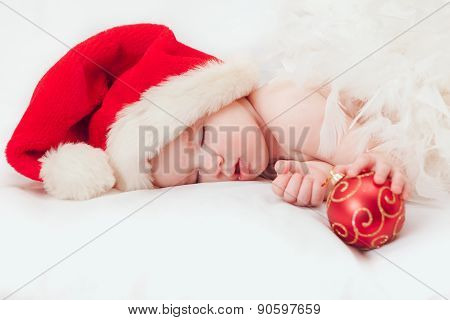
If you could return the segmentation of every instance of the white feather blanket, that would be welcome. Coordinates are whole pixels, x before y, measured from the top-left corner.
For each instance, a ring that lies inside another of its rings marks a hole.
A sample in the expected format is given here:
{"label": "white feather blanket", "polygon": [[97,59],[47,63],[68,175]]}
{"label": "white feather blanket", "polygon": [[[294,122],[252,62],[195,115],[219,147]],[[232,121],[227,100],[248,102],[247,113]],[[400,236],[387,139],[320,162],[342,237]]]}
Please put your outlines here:
{"label": "white feather blanket", "polygon": [[[303,84],[319,86],[326,84],[330,91],[321,136],[320,151],[327,153],[332,153],[341,136],[357,122],[360,126],[361,145],[353,151],[360,153],[366,150],[366,142],[372,137],[382,142],[376,149],[388,153],[402,164],[415,190],[411,200],[421,202],[448,197],[450,189],[450,2],[433,0],[429,1],[412,0],[388,1],[356,0],[334,1],[293,0],[284,2],[281,12],[281,23],[265,56],[266,73],[271,77],[288,76]],[[349,128],[345,121],[344,114],[338,105],[342,93],[362,102],[353,113],[354,119]]]}

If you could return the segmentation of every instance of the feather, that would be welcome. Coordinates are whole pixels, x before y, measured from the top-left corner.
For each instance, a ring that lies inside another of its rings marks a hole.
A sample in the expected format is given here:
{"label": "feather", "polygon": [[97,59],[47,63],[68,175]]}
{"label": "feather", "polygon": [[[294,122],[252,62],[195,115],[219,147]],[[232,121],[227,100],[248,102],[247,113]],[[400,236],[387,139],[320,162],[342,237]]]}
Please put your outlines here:
{"label": "feather", "polygon": [[318,153],[325,157],[331,157],[335,151],[338,145],[345,133],[347,125],[345,115],[344,113],[338,105],[339,101],[339,92],[336,88],[332,88],[328,97],[326,103],[324,118],[320,133],[320,142],[318,150]]}
{"label": "feather", "polygon": [[[444,11],[450,8],[445,8],[422,23],[415,23],[444,4],[444,0],[389,0],[381,2],[373,0],[320,1],[308,0],[284,0],[279,29],[275,34],[272,48],[268,48],[265,52],[277,52],[271,57],[282,62],[271,71],[274,76],[282,74],[309,86],[319,86],[330,81],[331,89],[325,109],[324,124],[321,129],[319,151],[329,155],[334,150],[344,134],[350,130],[356,130],[361,138],[358,146],[348,152],[363,152],[370,138],[380,142],[374,149],[387,153],[404,168],[408,179],[413,188],[413,201],[447,198],[450,192],[450,31],[450,20]],[[344,114],[339,107],[339,97],[342,92],[366,103],[353,113],[354,117],[348,127]],[[408,32],[403,32],[413,26]]]}

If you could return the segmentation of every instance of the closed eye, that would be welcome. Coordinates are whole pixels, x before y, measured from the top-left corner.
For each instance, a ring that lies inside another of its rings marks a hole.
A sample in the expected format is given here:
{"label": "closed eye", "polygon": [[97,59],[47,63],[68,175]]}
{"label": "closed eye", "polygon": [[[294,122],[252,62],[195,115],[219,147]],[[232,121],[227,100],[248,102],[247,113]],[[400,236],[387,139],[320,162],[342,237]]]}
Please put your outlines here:
{"label": "closed eye", "polygon": [[[202,126],[200,130],[198,130],[199,132],[199,146],[202,147],[204,143],[205,131],[205,126]],[[198,168],[196,171],[196,178],[195,183],[199,183],[200,175],[200,171]]]}

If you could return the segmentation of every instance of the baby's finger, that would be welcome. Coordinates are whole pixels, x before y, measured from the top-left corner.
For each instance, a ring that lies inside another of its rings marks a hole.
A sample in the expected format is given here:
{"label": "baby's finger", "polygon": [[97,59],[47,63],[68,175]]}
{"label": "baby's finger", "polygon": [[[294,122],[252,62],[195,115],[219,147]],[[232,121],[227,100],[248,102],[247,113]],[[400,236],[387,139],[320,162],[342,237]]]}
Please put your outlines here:
{"label": "baby's finger", "polygon": [[313,177],[309,175],[308,175],[303,178],[301,186],[298,195],[297,200],[297,204],[301,206],[306,206],[310,204],[311,194],[312,191]]}
{"label": "baby's finger", "polygon": [[410,185],[407,183],[405,183],[402,195],[402,197],[404,200],[408,200],[410,196],[411,192]]}
{"label": "baby's finger", "polygon": [[378,184],[383,184],[386,180],[390,173],[392,168],[391,167],[390,165],[382,161],[378,161],[376,165],[374,170],[375,172],[374,178],[374,182]]}
{"label": "baby's finger", "polygon": [[277,160],[274,166],[274,168],[277,174],[284,174],[288,172],[290,172],[290,162],[292,161],[281,160]]}
{"label": "baby's finger", "polygon": [[287,202],[290,203],[295,203],[297,199],[297,197],[302,181],[303,177],[302,175],[298,173],[294,173],[291,177],[284,191],[283,199]]}
{"label": "baby's finger", "polygon": [[274,193],[280,197],[281,197],[284,195],[284,191],[292,175],[291,173],[286,173],[288,174],[283,174],[276,176],[278,177],[274,179],[272,183],[272,189]]}
{"label": "baby's finger", "polygon": [[320,206],[323,200],[326,189],[326,187],[322,187],[320,181],[316,179],[313,183],[311,199],[311,205],[316,206]]}
{"label": "baby's finger", "polygon": [[396,169],[398,170],[393,170],[391,188],[392,192],[399,195],[401,194],[405,183],[404,184],[404,179],[402,174],[400,170]]}
{"label": "baby's finger", "polygon": [[281,174],[289,172],[294,173],[296,172],[305,175],[308,173],[308,169],[305,163],[303,162],[292,160],[278,160],[275,164],[275,171],[279,174]]}
{"label": "baby's finger", "polygon": [[349,169],[348,170],[347,176],[352,177],[353,177],[359,174],[363,169],[367,168],[371,168],[374,166],[375,162],[375,158],[368,154],[361,154],[355,162],[351,164]]}

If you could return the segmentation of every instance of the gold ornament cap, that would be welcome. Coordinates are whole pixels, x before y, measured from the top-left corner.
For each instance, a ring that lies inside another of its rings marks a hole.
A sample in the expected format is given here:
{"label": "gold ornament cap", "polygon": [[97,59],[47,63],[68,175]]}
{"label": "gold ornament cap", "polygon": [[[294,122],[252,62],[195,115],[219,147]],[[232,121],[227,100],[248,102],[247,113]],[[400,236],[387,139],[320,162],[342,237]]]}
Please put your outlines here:
{"label": "gold ornament cap", "polygon": [[332,170],[335,168],[331,169],[330,169],[328,178],[323,182],[322,187],[325,186],[331,181],[331,182],[333,186],[337,184],[341,179],[345,177],[345,175],[341,173],[336,173]]}

